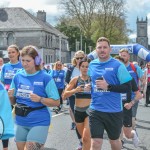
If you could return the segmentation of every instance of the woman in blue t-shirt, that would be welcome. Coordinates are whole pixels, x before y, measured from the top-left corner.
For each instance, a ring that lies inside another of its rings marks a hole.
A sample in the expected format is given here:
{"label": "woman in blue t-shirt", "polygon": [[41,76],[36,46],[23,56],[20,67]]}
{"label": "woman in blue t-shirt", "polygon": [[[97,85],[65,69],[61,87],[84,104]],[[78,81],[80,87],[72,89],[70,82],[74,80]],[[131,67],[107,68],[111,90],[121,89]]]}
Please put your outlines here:
{"label": "woman in blue t-shirt", "polygon": [[61,110],[61,109],[63,105],[62,96],[61,96],[63,91],[65,87],[65,78],[66,74],[64,70],[63,71],[63,66],[61,62],[62,61],[57,61],[54,65],[53,69],[50,73],[51,76],[54,80],[58,90],[60,98],[60,106],[58,106],[58,108],[53,110],[57,113]]}
{"label": "woman in blue t-shirt", "polygon": [[12,104],[16,104],[15,109],[16,118],[15,116],[16,127],[15,140],[17,144],[18,149],[41,149],[43,148],[47,138],[49,126],[51,121],[51,117],[49,108],[47,106],[51,107],[58,106],[59,104],[59,97],[57,88],[54,81],[50,76],[50,75],[45,72],[41,69],[41,59],[40,55],[39,55],[36,47],[32,46],[27,46],[22,49],[21,54],[21,61],[24,69],[16,74],[13,79],[9,90],[8,93]]}
{"label": "woman in blue t-shirt", "polygon": [[[10,45],[7,49],[8,54],[9,62],[3,65],[1,72],[1,81],[4,85],[6,90],[8,90],[10,86],[12,79],[14,76],[18,71],[18,70],[22,68],[22,66],[19,60],[19,58],[20,54],[19,49],[17,45]],[[8,139],[4,139],[6,140],[2,140],[4,150],[8,150]]]}

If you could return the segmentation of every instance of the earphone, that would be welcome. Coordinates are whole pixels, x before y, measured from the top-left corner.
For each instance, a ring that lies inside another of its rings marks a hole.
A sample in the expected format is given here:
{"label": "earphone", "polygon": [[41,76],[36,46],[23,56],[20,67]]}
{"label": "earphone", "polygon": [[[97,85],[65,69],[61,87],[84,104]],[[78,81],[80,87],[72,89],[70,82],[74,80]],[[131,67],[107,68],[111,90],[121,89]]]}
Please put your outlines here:
{"label": "earphone", "polygon": [[38,52],[37,48],[35,46],[31,46],[35,51],[36,49],[36,51],[38,55],[36,56],[34,60],[35,64],[36,65],[40,65],[42,61],[41,57]]}

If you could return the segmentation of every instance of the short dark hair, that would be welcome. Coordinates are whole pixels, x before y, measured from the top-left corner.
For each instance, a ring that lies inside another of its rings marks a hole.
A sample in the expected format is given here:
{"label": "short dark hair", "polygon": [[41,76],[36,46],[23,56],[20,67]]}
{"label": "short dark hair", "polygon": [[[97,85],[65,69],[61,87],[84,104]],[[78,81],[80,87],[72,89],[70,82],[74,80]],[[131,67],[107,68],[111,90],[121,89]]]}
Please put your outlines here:
{"label": "short dark hair", "polygon": [[106,41],[110,47],[110,41],[105,37],[101,37],[97,40],[97,44],[99,42]]}
{"label": "short dark hair", "polygon": [[82,59],[79,63],[79,68],[80,68],[83,62],[88,62],[89,64],[91,60],[88,58],[86,57]]}

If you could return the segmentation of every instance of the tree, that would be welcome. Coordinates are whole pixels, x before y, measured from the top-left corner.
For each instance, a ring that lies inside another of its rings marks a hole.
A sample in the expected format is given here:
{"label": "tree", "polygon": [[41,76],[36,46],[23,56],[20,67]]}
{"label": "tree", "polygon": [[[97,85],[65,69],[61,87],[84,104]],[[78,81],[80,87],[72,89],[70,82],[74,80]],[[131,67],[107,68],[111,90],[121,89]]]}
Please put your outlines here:
{"label": "tree", "polygon": [[93,40],[92,42],[89,38],[88,40],[81,31],[79,27],[78,26],[74,26],[68,25],[68,23],[67,19],[62,19],[66,21],[63,21],[59,24],[57,24],[56,28],[60,31],[64,33],[67,37],[68,36],[69,45],[69,49],[72,51],[76,51],[77,50],[81,49],[81,47],[78,49],[77,49],[76,45],[77,47],[77,43],[76,43],[77,41],[80,42],[81,35],[82,33],[82,41],[83,45],[82,50],[84,50],[88,52],[89,52],[89,47],[87,47],[91,45],[92,46],[94,45]]}
{"label": "tree", "polygon": [[97,38],[101,36],[104,36],[110,39],[111,43],[126,43],[128,40],[127,33],[128,35],[128,30],[126,24],[124,8],[125,3],[124,0],[65,0],[61,3],[66,13],[65,18],[69,18],[67,19],[70,20],[69,25],[74,26],[78,26],[82,31],[84,35],[87,39],[92,39],[94,43],[95,41],[96,43]]}

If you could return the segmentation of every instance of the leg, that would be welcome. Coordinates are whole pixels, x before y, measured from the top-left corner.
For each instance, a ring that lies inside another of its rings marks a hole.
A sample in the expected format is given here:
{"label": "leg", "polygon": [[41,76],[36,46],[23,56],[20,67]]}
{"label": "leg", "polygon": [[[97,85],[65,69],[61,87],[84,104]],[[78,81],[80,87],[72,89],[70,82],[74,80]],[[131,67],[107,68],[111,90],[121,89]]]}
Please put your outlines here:
{"label": "leg", "polygon": [[145,106],[148,106],[150,93],[150,86],[147,86],[146,95],[146,101]]}
{"label": "leg", "polygon": [[136,102],[132,108],[132,129],[135,130],[136,126],[136,117],[138,106],[138,101],[137,104]]}
{"label": "leg", "polygon": [[122,148],[121,144],[121,140],[119,139],[115,140],[110,140],[111,148],[113,150],[121,150],[121,146]]}
{"label": "leg", "polygon": [[92,138],[91,141],[91,146],[90,150],[101,150],[102,145],[103,141],[103,139],[97,138]]}
{"label": "leg", "polygon": [[86,112],[81,112],[77,110],[75,110],[75,118],[77,130],[78,130],[82,138],[82,150],[90,150],[90,132],[89,125],[88,116]]}
{"label": "leg", "polygon": [[105,113],[100,112],[92,110],[89,109],[89,122],[91,137],[91,146],[90,150],[101,150],[102,145],[103,141],[104,127],[105,129],[104,125],[104,122],[103,122],[105,119]]}
{"label": "leg", "polygon": [[16,142],[17,148],[19,150],[24,150],[25,148],[25,146],[26,142]]}
{"label": "leg", "polygon": [[82,150],[90,150],[91,143],[91,139],[90,136],[91,138],[89,126],[89,120],[87,116],[84,122],[84,126],[82,138],[83,148]]}
{"label": "leg", "polygon": [[26,142],[26,145],[24,150],[42,150],[44,146],[43,145],[43,144],[32,142]]}

